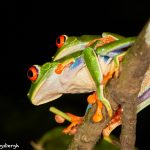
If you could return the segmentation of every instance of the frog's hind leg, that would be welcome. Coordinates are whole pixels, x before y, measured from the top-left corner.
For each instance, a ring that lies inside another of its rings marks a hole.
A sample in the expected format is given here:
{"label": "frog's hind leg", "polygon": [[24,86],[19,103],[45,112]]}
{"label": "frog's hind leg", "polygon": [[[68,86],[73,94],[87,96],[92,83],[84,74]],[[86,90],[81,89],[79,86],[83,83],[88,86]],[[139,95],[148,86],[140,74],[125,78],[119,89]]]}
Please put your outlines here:
{"label": "frog's hind leg", "polygon": [[[104,105],[105,106],[108,113],[109,117],[112,117],[113,113],[113,111],[109,102],[104,96],[103,91],[104,91],[104,87],[105,86],[101,85],[97,87],[97,96],[98,100],[100,100]],[[99,106],[99,105],[98,104],[98,106]],[[95,121],[96,121],[96,120],[95,119]]]}
{"label": "frog's hind leg", "polygon": [[[97,99],[103,103],[107,110],[110,117],[111,117],[113,112],[110,104],[108,100],[104,97],[103,92],[104,85],[101,84],[101,83],[103,79],[103,74],[97,57],[95,52],[93,48],[89,47],[83,50],[83,52],[84,60],[88,69],[89,72],[93,79],[95,83],[96,89],[96,93]],[[103,118],[100,116],[95,117],[93,117],[98,119],[93,121],[97,122],[99,121]],[[97,110],[96,112],[101,109],[101,105],[98,101],[97,103],[98,104],[97,106]]]}

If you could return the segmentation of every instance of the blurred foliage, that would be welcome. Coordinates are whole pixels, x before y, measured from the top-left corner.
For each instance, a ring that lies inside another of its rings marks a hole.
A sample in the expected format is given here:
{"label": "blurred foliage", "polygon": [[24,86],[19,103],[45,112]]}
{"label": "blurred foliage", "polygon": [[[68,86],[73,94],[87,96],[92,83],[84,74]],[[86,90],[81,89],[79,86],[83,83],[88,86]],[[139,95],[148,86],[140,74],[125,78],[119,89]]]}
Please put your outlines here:
{"label": "blurred foliage", "polygon": [[[62,133],[63,128],[62,127],[58,127],[46,133],[36,142],[31,141],[31,144],[34,150],[66,150],[68,146],[71,141],[73,136],[67,135]],[[119,150],[119,148],[112,144],[104,140],[101,140],[96,146],[94,150]]]}

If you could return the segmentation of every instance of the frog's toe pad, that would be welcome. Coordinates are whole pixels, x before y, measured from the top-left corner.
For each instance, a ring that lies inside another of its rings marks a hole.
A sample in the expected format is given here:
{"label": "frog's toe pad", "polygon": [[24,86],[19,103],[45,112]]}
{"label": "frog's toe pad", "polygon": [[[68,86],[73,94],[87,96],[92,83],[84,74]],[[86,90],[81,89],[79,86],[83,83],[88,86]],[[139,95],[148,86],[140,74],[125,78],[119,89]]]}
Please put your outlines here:
{"label": "frog's toe pad", "polygon": [[63,133],[71,135],[73,135],[77,132],[78,128],[81,123],[82,122],[72,122],[68,127],[63,130]]}

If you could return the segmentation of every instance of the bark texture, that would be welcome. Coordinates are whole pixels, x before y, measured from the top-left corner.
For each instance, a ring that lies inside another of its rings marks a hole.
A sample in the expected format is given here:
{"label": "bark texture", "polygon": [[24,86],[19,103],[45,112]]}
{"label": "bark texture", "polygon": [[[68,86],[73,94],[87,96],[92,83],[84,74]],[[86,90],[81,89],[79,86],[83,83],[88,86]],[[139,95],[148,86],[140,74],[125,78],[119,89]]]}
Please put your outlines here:
{"label": "bark texture", "polygon": [[[105,96],[109,99],[113,110],[117,109],[119,104],[123,108],[122,119],[122,126],[120,138],[121,146],[121,150],[133,150],[135,146],[136,134],[136,108],[137,96],[140,90],[141,84],[145,73],[149,66],[150,62],[150,20],[149,20],[142,30],[137,39],[134,45],[131,47],[129,52],[124,59],[124,60],[121,66],[121,70],[119,78],[115,79],[112,79],[109,83],[106,88]],[[68,150],[90,150],[94,149],[95,145],[100,138],[101,136],[102,131],[106,126],[110,120],[110,119],[107,114],[105,108],[103,108],[103,115],[104,117],[102,121],[98,123],[93,123],[91,119],[95,111],[96,105],[93,105],[93,106],[85,116],[84,122],[80,127],[77,133],[75,134],[71,144],[69,145]]]}

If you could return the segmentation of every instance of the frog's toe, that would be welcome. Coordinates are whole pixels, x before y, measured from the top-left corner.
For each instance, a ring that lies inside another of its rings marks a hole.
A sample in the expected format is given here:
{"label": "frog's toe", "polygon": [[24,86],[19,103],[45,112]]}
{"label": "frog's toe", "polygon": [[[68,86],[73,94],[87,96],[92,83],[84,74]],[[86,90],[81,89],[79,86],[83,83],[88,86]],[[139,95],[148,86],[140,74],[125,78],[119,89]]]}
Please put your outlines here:
{"label": "frog's toe", "polygon": [[75,134],[77,131],[78,126],[83,122],[83,117],[79,117],[69,113],[66,114],[71,118],[71,123],[68,127],[63,130],[63,133],[73,135],[71,134]]}
{"label": "frog's toe", "polygon": [[112,78],[112,73],[110,71],[106,76],[105,74],[103,81],[101,83],[102,85],[106,85],[108,81]]}
{"label": "frog's toe", "polygon": [[99,100],[95,101],[97,102],[97,106],[96,111],[93,117],[93,121],[95,122],[99,122],[103,119],[102,110],[102,104]]}
{"label": "frog's toe", "polygon": [[96,92],[94,92],[94,93],[88,96],[87,100],[89,104],[94,104],[95,103],[97,99]]}
{"label": "frog's toe", "polygon": [[61,116],[59,115],[55,115],[55,121],[58,123],[64,123],[65,119]]}
{"label": "frog's toe", "polygon": [[68,127],[63,130],[63,133],[71,135],[75,134],[77,131],[77,130],[79,123],[75,122],[74,122],[72,123],[68,126]]}

